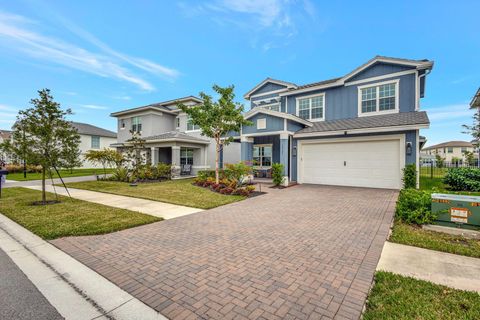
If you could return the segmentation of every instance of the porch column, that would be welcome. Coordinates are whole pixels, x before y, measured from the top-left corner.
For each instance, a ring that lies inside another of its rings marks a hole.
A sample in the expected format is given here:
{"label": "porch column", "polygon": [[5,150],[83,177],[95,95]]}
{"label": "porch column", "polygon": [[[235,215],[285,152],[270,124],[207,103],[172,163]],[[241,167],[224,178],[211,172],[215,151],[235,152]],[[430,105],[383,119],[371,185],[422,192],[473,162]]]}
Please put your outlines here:
{"label": "porch column", "polygon": [[289,181],[288,171],[289,163],[288,150],[289,138],[288,134],[286,134],[282,133],[281,135],[280,133],[280,162],[283,166],[284,185],[288,187]]}
{"label": "porch column", "polygon": [[176,177],[180,176],[181,167],[180,162],[180,146],[172,146],[172,176],[173,178]]}
{"label": "porch column", "polygon": [[242,136],[241,139],[241,161],[245,162],[249,165],[253,165],[253,148],[254,140],[255,139]]}
{"label": "porch column", "polygon": [[151,164],[152,166],[156,166],[158,164],[159,160],[159,148],[157,147],[151,147]]}

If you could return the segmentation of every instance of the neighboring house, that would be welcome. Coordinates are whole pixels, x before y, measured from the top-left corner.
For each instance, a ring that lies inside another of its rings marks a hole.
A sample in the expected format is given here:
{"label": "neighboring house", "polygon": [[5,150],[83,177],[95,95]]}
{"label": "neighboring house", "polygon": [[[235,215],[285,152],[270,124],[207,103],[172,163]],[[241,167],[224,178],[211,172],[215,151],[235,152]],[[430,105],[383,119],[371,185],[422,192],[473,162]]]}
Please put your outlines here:
{"label": "neighboring house", "polygon": [[398,189],[402,188],[402,170],[406,164],[415,164],[419,168],[419,130],[430,127],[426,112],[420,110],[420,100],[425,94],[426,76],[433,67],[433,62],[428,60],[412,60],[378,56],[342,77],[304,85],[267,78],[245,94],[245,98],[251,101],[251,109],[245,117],[254,122],[252,126],[244,126],[240,134],[242,160],[251,162],[258,171],[268,171],[273,163],[283,163],[285,181],[304,183]]}
{"label": "neighboring house", "polygon": [[427,147],[423,148],[421,151],[427,155],[434,156],[438,155],[442,158],[446,160],[447,162],[451,162],[454,158],[458,159],[465,160],[465,155],[464,157],[465,152],[477,152],[474,146],[471,142],[465,141],[450,141],[446,142]]}
{"label": "neighboring house", "polygon": [[82,168],[96,168],[100,165],[92,163],[84,159],[85,153],[89,150],[100,150],[106,148],[110,148],[110,145],[117,143],[117,133],[98,127],[89,124],[77,122],[71,122],[72,126],[77,130],[81,138],[79,148],[80,148],[82,161],[83,161]]}
{"label": "neighboring house", "polygon": [[[192,106],[203,102],[199,98],[192,96],[157,103],[112,113],[111,116],[118,118],[118,142],[112,145],[122,152],[131,145],[128,140],[132,138],[132,132],[139,132],[145,143],[145,148],[143,152],[147,162],[154,165],[160,162],[171,164],[178,168],[191,169],[190,174],[196,174],[199,170],[215,168],[215,145],[214,140],[201,135],[201,131],[198,127],[193,125],[186,114],[177,108],[177,102]],[[240,143],[232,142],[222,150],[221,159],[223,163],[237,163],[240,159]]]}
{"label": "neighboring house", "polygon": [[[0,129],[0,144],[1,144],[6,141],[11,139],[12,131]],[[2,161],[6,163],[10,163],[13,161],[13,157],[8,153],[1,151],[0,152],[0,161]]]}

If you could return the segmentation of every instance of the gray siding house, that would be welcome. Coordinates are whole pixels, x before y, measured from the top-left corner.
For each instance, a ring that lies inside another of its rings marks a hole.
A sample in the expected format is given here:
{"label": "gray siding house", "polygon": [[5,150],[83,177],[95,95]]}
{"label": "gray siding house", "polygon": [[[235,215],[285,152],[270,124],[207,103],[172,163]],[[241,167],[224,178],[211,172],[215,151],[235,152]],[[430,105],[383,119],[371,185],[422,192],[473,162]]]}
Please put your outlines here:
{"label": "gray siding house", "polygon": [[426,77],[433,67],[433,62],[428,60],[413,60],[377,56],[369,61],[342,77],[304,85],[268,78],[257,85],[243,96],[251,102],[251,110],[244,116],[253,122],[253,126],[244,126],[240,134],[242,161],[251,162],[257,172],[269,171],[272,163],[278,162],[284,165],[285,183],[290,182],[399,189],[402,185],[402,170],[406,164],[419,164],[419,130],[430,126],[426,112],[420,110],[420,100],[425,94]]}
{"label": "gray siding house", "polygon": [[[193,95],[183,98],[157,103],[112,113],[111,116],[118,118],[117,143],[111,145],[120,151],[129,146],[128,140],[132,138],[132,132],[140,132],[141,138],[145,140],[145,146],[144,155],[149,163],[155,165],[160,162],[171,164],[177,168],[187,165],[192,169],[192,174],[196,174],[200,170],[215,168],[215,144],[213,140],[202,135],[200,129],[192,124],[187,115],[177,108],[177,103],[182,103],[186,105],[196,105],[203,101]],[[240,142],[234,142],[224,147],[221,156],[221,163],[236,163],[240,161]]]}

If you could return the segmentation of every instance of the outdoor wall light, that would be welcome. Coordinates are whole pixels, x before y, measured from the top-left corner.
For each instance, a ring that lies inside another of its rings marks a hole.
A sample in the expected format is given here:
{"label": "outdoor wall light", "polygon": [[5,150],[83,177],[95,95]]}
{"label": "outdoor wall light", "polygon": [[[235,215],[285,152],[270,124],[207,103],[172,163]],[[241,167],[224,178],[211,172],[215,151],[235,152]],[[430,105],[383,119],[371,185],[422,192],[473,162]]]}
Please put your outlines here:
{"label": "outdoor wall light", "polygon": [[407,142],[406,145],[406,153],[407,155],[411,155],[412,153],[412,142]]}
{"label": "outdoor wall light", "polygon": [[293,156],[296,156],[297,154],[297,147],[295,146],[293,146],[292,153]]}

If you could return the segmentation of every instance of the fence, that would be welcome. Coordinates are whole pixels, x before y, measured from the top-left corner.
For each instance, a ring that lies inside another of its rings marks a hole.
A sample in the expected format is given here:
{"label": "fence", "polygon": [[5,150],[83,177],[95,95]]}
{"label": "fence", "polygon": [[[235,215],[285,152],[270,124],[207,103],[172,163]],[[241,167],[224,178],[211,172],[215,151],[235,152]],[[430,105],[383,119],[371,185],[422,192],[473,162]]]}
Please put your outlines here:
{"label": "fence", "polygon": [[420,161],[420,176],[428,178],[441,178],[444,176],[448,169],[453,168],[457,168],[461,167],[468,168],[479,168],[478,158],[474,160],[476,161],[470,163],[456,162],[445,162],[441,163],[434,161]]}

